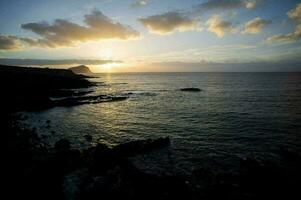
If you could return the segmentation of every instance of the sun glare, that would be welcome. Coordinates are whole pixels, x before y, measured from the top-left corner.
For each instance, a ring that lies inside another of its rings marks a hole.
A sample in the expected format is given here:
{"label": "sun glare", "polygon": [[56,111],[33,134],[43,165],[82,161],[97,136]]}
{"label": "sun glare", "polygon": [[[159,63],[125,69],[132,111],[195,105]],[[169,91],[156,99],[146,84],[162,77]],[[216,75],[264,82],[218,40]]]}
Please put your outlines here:
{"label": "sun glare", "polygon": [[97,73],[110,73],[117,72],[120,67],[122,67],[122,63],[118,63],[117,62],[113,63],[109,63],[98,65],[94,65],[93,67],[93,71],[95,71]]}
{"label": "sun glare", "polygon": [[110,49],[106,49],[100,50],[98,54],[100,58],[101,57],[103,59],[112,59],[113,58],[113,54],[114,54],[112,49],[108,48]]}

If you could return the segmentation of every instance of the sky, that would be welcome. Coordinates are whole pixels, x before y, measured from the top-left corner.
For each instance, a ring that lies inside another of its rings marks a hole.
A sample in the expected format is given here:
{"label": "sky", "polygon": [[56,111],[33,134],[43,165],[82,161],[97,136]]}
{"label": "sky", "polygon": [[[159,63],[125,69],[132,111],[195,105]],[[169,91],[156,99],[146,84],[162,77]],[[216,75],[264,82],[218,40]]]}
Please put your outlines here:
{"label": "sky", "polygon": [[83,64],[90,66],[94,72],[147,72],[194,71],[301,71],[301,0],[295,0],[134,0],[0,0],[0,64],[31,65],[64,67],[72,65]]}

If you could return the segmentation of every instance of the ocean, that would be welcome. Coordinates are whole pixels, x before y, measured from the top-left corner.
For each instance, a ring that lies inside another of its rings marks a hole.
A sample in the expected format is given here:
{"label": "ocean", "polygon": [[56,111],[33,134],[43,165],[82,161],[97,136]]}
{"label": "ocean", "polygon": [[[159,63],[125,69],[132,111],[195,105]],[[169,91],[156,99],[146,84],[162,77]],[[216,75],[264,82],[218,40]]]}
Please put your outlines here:
{"label": "ocean", "polygon": [[[201,166],[222,170],[231,170],[236,168],[241,158],[254,157],[269,160],[277,160],[279,153],[282,149],[299,152],[301,151],[301,73],[124,73],[120,74],[98,74],[99,78],[89,79],[99,84],[93,88],[93,94],[111,94],[130,97],[123,101],[84,105],[72,107],[60,107],[38,112],[26,112],[25,124],[35,129],[46,142],[52,145],[61,138],[66,138],[70,140],[74,148],[86,148],[99,142],[112,146],[128,141],[165,136],[169,136],[171,140],[170,147],[132,158],[135,164],[144,170],[153,171],[169,171],[186,174]],[[202,92],[184,92],[179,89],[188,87],[200,88]],[[93,136],[92,142],[85,139],[86,134]]]}

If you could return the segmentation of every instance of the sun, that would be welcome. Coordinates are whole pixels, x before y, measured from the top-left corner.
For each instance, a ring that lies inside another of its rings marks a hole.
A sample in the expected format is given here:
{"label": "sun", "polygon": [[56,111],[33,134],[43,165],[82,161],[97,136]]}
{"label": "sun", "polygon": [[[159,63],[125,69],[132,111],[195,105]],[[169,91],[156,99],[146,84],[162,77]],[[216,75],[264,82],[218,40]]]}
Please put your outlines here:
{"label": "sun", "polygon": [[90,66],[92,67],[94,72],[99,73],[111,73],[118,72],[118,69],[124,64],[117,62],[111,62],[113,63],[108,63],[97,65]]}
{"label": "sun", "polygon": [[108,72],[112,72],[112,71],[114,67],[115,66],[111,63],[109,63],[101,65],[102,70]]}
{"label": "sun", "polygon": [[100,58],[101,57],[103,59],[108,59],[106,60],[110,59],[113,59],[114,55],[113,50],[109,48],[108,49],[104,49],[100,50],[98,54]]}

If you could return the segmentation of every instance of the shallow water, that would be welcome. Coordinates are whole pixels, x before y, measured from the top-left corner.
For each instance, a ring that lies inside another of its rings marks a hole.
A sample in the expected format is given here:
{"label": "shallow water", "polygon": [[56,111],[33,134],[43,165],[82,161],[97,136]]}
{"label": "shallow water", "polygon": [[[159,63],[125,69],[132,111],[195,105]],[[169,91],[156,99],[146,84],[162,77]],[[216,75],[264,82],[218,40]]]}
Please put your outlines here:
{"label": "shallow water", "polygon": [[[100,78],[90,80],[104,83],[94,88],[96,94],[105,94],[128,95],[129,99],[124,101],[87,105],[65,108],[56,108],[41,112],[27,113],[28,118],[25,122],[36,129],[51,145],[61,137],[71,139],[74,147],[84,148],[91,145],[83,136],[89,134],[93,136],[92,145],[101,142],[112,145],[137,139],[154,138],[162,136],[170,136],[172,143],[170,148],[154,152],[148,155],[139,156],[135,158],[136,163],[143,168],[160,170],[165,169],[182,172],[188,172],[203,165],[220,169],[232,169],[240,157],[255,156],[270,159],[277,159],[277,151],[282,148],[300,151],[301,137],[301,73],[132,73],[128,74],[99,74]],[[196,87],[202,89],[202,92],[185,92],[178,90],[185,87]],[[49,119],[50,123],[45,123]]]}

